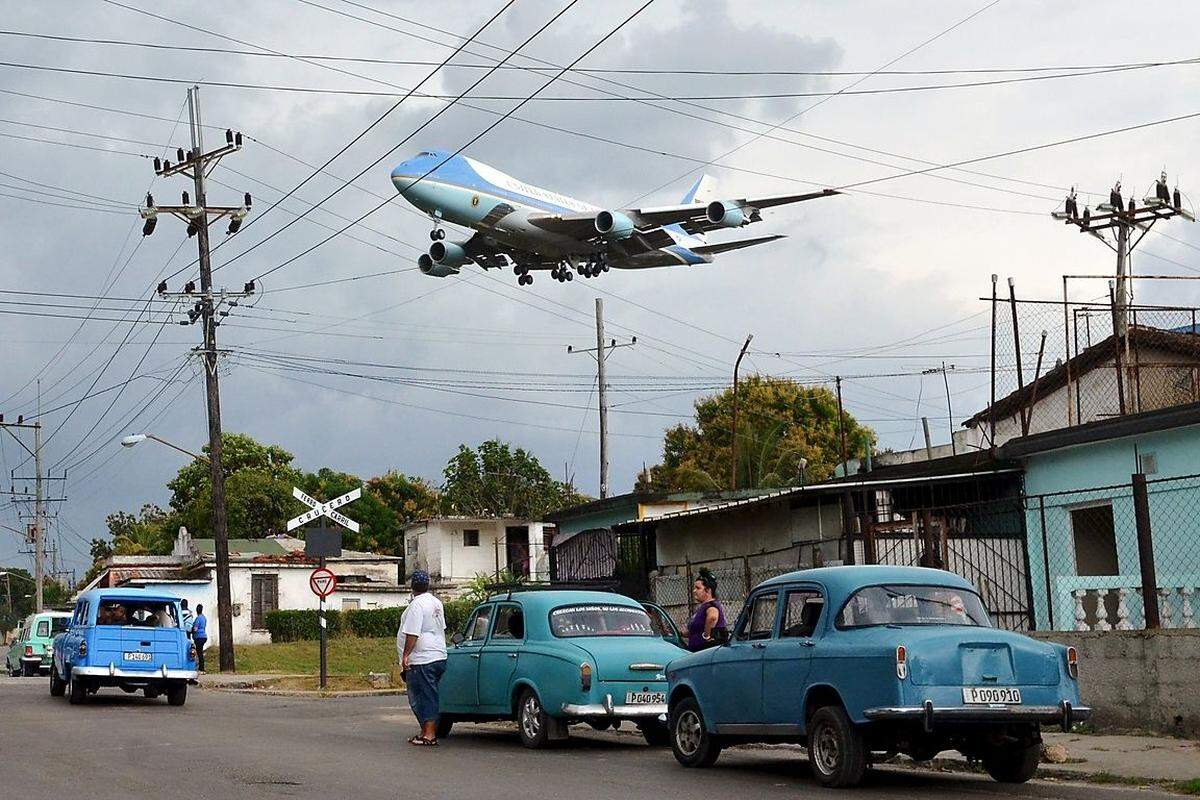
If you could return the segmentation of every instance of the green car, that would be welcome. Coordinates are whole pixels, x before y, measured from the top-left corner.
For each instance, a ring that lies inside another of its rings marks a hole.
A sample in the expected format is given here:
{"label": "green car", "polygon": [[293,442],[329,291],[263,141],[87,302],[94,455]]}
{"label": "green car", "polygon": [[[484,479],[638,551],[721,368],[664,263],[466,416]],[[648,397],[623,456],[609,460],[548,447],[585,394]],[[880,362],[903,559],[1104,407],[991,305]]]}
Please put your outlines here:
{"label": "green car", "polygon": [[16,637],[6,655],[5,669],[14,677],[23,675],[27,677],[49,672],[52,659],[53,639],[67,629],[71,616],[69,612],[46,611],[30,615],[19,626]]}

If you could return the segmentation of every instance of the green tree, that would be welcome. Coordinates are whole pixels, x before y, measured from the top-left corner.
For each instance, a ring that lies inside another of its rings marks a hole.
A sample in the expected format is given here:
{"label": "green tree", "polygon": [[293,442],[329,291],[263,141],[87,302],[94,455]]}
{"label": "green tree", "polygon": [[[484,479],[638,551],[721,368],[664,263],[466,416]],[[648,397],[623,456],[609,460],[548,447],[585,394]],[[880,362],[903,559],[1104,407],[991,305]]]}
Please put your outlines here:
{"label": "green tree", "polygon": [[[293,514],[295,502],[291,495],[293,486],[299,485],[300,472],[291,466],[293,455],[279,446],[261,444],[246,434],[226,433],[222,436],[228,528],[230,538],[257,538],[286,532],[286,522]],[[194,461],[182,468],[168,486],[172,493],[170,505],[180,521],[196,536],[212,536],[212,494],[209,465],[204,462]]]}
{"label": "green tree", "polygon": [[[154,504],[147,503],[142,506],[138,516],[119,510],[105,518],[112,542],[107,554],[128,555],[163,555],[171,551],[178,528],[178,516],[162,509]],[[105,557],[103,540],[93,540],[91,551],[95,561]]]}
{"label": "green tree", "polygon": [[[0,577],[0,635],[5,631],[14,629],[25,617],[34,612],[35,602],[35,584],[32,574],[24,568],[5,566],[0,566],[0,572],[11,573]],[[61,607],[69,603],[70,591],[63,584],[47,579],[43,585],[43,599],[45,608]]]}
{"label": "green tree", "polygon": [[[364,482],[359,477],[324,467],[315,473],[303,474],[299,486],[310,495],[322,501],[333,499],[358,487],[363,487],[363,496],[345,510],[348,516],[360,523],[360,532],[343,531],[343,544],[344,548],[401,555],[403,548],[403,527],[415,519],[436,514],[438,507],[437,491],[424,481],[392,471]],[[296,513],[305,510],[296,502]]]}
{"label": "green tree", "polygon": [[587,499],[554,479],[531,453],[498,440],[489,440],[472,449],[463,443],[444,469],[445,482],[442,494],[442,508],[445,513],[469,515],[492,515],[536,519],[547,513]]}
{"label": "green tree", "polygon": [[[811,483],[829,478],[840,461],[840,443],[836,395],[827,388],[803,386],[795,381],[752,375],[739,383],[738,400],[737,484],[739,488],[776,488],[800,483],[802,459],[806,460],[805,477]],[[716,491],[730,488],[733,388],[695,401],[695,424],[681,424],[668,429],[664,436],[663,461],[638,477],[638,488],[659,491]],[[852,459],[873,450],[876,436],[870,428],[861,425],[848,413],[843,416],[848,454]]]}

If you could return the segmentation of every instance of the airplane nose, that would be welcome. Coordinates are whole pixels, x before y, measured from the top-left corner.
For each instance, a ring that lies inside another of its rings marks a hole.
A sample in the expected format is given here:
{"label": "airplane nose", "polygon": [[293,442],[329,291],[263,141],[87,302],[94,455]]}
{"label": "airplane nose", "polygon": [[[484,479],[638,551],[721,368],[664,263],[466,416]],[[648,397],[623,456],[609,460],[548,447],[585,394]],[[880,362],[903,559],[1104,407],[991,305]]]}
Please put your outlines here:
{"label": "airplane nose", "polygon": [[391,173],[391,179],[396,189],[402,193],[414,180],[423,173],[416,168],[411,159],[396,166]]}

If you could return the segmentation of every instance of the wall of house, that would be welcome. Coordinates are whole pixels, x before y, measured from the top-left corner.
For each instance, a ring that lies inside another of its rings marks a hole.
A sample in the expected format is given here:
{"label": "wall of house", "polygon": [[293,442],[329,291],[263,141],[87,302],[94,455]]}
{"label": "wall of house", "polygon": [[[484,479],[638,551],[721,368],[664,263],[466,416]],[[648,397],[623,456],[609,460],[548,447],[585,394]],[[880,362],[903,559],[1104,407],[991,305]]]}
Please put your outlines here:
{"label": "wall of house", "polygon": [[1091,722],[1097,727],[1148,730],[1186,737],[1200,736],[1200,696],[1194,690],[1193,670],[1200,661],[1200,630],[1159,630],[1155,631],[1059,632],[1033,634],[1037,637],[1077,648],[1080,660],[1080,690],[1083,703],[1095,709]]}
{"label": "wall of house", "polygon": [[657,559],[660,566],[702,562],[749,555],[787,548],[799,542],[840,539],[842,528],[840,505],[835,497],[822,500],[820,504],[791,509],[788,501],[756,504],[722,513],[704,514],[660,521],[656,528]]}
{"label": "wall of house", "polygon": [[[410,569],[426,569],[439,583],[457,585],[469,582],[480,574],[492,574],[507,568],[507,527],[526,527],[529,532],[530,579],[537,581],[548,579],[548,562],[544,540],[544,523],[512,519],[488,520],[467,520],[445,519],[432,520],[409,529],[406,533],[406,550]],[[465,546],[463,530],[479,530],[479,546]],[[414,540],[416,544],[415,555],[412,547]]]}
{"label": "wall of house", "polygon": [[[1142,625],[1142,604],[1136,593],[1141,584],[1132,493],[1128,485],[1138,468],[1138,457],[1153,456],[1158,470],[1147,478],[1151,480],[1196,474],[1200,469],[1195,453],[1200,445],[1200,425],[1072,447],[1028,457],[1025,461],[1025,490],[1032,498],[1026,505],[1026,525],[1034,604],[1038,629],[1070,629],[1077,626],[1075,590],[1090,594],[1089,606],[1113,592],[1112,604],[1124,589],[1129,625]],[[1200,481],[1188,480],[1149,485],[1150,514],[1159,587],[1173,592],[1164,614],[1184,624],[1183,589],[1200,592],[1200,508]],[[1072,512],[1092,505],[1111,505],[1117,556],[1117,576],[1076,576],[1077,557],[1072,526]]]}

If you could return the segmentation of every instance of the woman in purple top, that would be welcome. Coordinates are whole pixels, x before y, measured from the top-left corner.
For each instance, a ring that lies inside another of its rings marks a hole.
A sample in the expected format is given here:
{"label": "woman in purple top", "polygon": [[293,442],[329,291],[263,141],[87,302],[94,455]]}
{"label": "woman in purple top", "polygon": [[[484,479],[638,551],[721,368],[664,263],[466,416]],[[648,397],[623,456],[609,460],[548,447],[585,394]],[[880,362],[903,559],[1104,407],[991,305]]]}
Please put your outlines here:
{"label": "woman in purple top", "polygon": [[709,570],[701,569],[692,589],[693,598],[698,605],[688,625],[688,649],[693,652],[705,649],[718,643],[720,637],[713,634],[728,631],[723,608],[717,599],[717,582]]}

